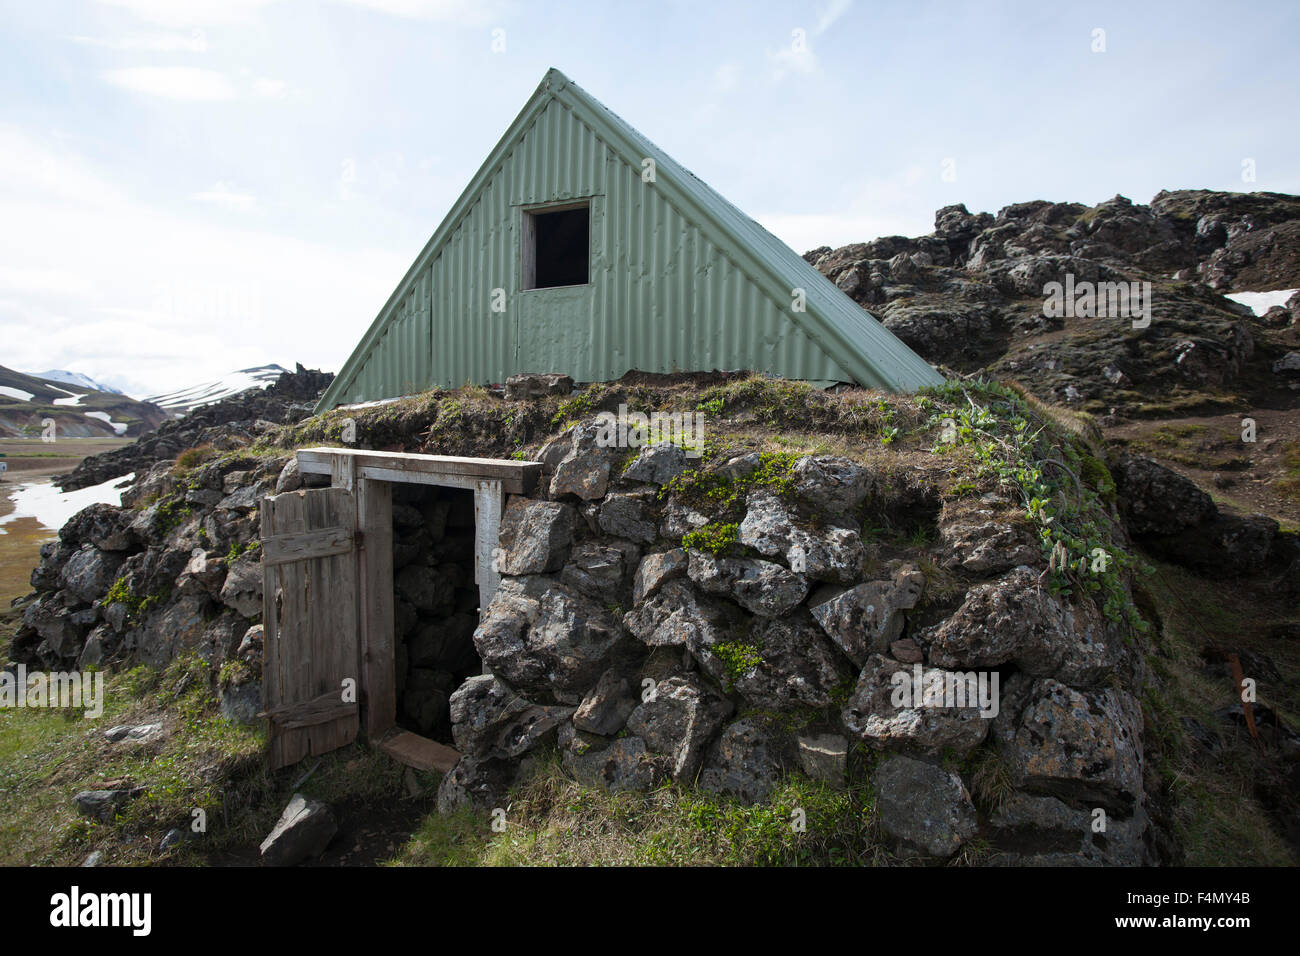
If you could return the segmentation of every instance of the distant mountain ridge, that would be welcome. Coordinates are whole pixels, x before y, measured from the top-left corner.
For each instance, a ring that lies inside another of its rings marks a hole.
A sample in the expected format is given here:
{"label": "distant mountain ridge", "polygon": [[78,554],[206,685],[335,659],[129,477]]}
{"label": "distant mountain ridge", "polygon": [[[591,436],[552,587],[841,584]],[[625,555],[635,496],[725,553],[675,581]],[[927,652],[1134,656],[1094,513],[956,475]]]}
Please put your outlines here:
{"label": "distant mountain ridge", "polygon": [[115,388],[96,381],[88,376],[80,373],[57,369],[37,373],[36,377],[49,381],[60,382],[104,393],[124,395],[121,389]]}
{"label": "distant mountain ridge", "polygon": [[167,413],[156,405],[131,398],[118,392],[95,389],[82,384],[27,374],[0,366],[0,437],[32,437],[41,435],[47,421],[54,420],[56,438],[136,437],[150,431],[167,419]]}
{"label": "distant mountain ridge", "polygon": [[277,363],[235,371],[219,379],[172,392],[149,397],[147,401],[164,409],[173,417],[182,417],[198,407],[219,402],[255,388],[264,389],[277,381],[287,371]]}

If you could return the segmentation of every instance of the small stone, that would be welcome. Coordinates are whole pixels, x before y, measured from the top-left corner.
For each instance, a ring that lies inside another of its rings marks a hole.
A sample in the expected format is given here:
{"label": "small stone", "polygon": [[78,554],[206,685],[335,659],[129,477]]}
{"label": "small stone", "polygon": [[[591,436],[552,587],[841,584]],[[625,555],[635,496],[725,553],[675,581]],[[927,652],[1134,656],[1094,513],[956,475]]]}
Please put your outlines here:
{"label": "small stone", "polygon": [[836,734],[820,734],[812,736],[802,736],[798,738],[798,757],[804,772],[811,778],[837,788],[844,788],[847,764],[848,742],[843,736]]}
{"label": "small stone", "polygon": [[677,548],[665,552],[646,555],[636,572],[633,584],[633,604],[640,604],[658,591],[661,586],[668,581],[682,576],[686,573],[688,565],[688,557],[685,549]]}
{"label": "small stone", "polygon": [[325,803],[307,798],[295,792],[272,831],[260,846],[262,864],[270,866],[290,866],[320,856],[338,829],[333,810]]}
{"label": "small stone", "polygon": [[922,661],[923,655],[921,648],[910,637],[890,643],[890,652],[896,660],[906,663],[914,663]]}
{"label": "small stone", "polygon": [[663,486],[688,468],[688,459],[685,450],[677,445],[667,441],[644,447],[624,473],[624,477],[630,481],[647,482]]}
{"label": "small stone", "polygon": [[78,792],[73,798],[79,809],[84,815],[95,818],[103,822],[110,822],[120,808],[128,802],[138,798],[146,792],[146,788],[141,786],[127,789],[108,789]]}

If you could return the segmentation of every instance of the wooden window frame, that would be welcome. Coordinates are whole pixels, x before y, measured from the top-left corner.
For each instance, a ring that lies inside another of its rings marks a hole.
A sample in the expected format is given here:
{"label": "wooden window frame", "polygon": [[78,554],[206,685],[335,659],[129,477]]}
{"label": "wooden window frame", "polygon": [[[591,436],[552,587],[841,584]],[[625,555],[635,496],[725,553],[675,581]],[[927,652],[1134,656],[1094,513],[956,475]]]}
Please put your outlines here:
{"label": "wooden window frame", "polygon": [[[520,259],[520,292],[545,292],[555,289],[572,289],[592,285],[593,247],[593,196],[581,199],[529,205],[520,207],[520,234],[521,238]],[[560,286],[536,287],[536,247],[535,216],[571,210],[581,208],[588,210],[587,282]]]}

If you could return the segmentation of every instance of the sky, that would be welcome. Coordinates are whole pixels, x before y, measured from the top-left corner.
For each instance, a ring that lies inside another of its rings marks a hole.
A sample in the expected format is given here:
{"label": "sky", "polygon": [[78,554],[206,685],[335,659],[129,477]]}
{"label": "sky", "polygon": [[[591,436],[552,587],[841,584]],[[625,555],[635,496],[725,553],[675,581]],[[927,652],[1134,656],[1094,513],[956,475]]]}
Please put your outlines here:
{"label": "sky", "polygon": [[933,231],[934,210],[959,201],[975,212],[1033,199],[1095,203],[1119,194],[1144,203],[1163,187],[1300,193],[1300,124],[1296,124],[1294,50],[1300,3],[984,3],[824,0],[810,3],[607,0],[592,3],[522,0],[0,0],[0,364],[23,371],[73,369],[138,396],[182,388],[242,368],[272,363],[338,369],[462,190],[551,66],[555,66],[796,250]]}

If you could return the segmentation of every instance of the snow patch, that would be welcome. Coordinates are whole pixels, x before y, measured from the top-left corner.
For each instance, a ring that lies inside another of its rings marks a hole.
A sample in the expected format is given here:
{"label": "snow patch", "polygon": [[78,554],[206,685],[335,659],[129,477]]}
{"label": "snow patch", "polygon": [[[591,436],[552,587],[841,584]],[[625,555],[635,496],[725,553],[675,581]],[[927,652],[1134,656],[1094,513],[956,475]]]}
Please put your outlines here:
{"label": "snow patch", "polygon": [[1233,301],[1251,308],[1256,316],[1261,316],[1274,306],[1284,306],[1289,298],[1300,289],[1289,289],[1264,292],[1243,292],[1227,294],[1225,297]]}
{"label": "snow patch", "polygon": [[135,472],[125,476],[111,479],[101,484],[69,492],[62,492],[48,480],[19,486],[9,494],[15,508],[11,513],[0,517],[0,534],[7,533],[3,526],[19,518],[31,517],[50,530],[57,531],[76,513],[94,503],[121,504],[121,492],[135,480]]}
{"label": "snow patch", "polygon": [[54,399],[53,404],[57,406],[80,406],[80,399],[84,398],[89,393],[81,393],[79,394],[72,394],[71,397]]}
{"label": "snow patch", "polygon": [[34,398],[34,393],[7,386],[0,386],[0,395],[4,395],[8,397],[17,399],[21,401],[29,402]]}
{"label": "snow patch", "polygon": [[286,370],[276,364],[234,372],[218,380],[175,392],[150,397],[145,400],[163,408],[177,416],[183,415],[197,407],[217,402],[255,388],[263,389],[274,383]]}
{"label": "snow patch", "polygon": [[94,391],[116,394],[123,394],[120,390],[100,383],[86,375],[65,370],[54,369],[39,373],[36,377],[49,381],[55,381],[82,387]]}
{"label": "snow patch", "polygon": [[125,434],[129,426],[125,424],[112,421],[111,417],[108,413],[101,411],[92,411],[84,413],[86,416],[100,420],[104,422],[114,429],[115,433],[120,436]]}

